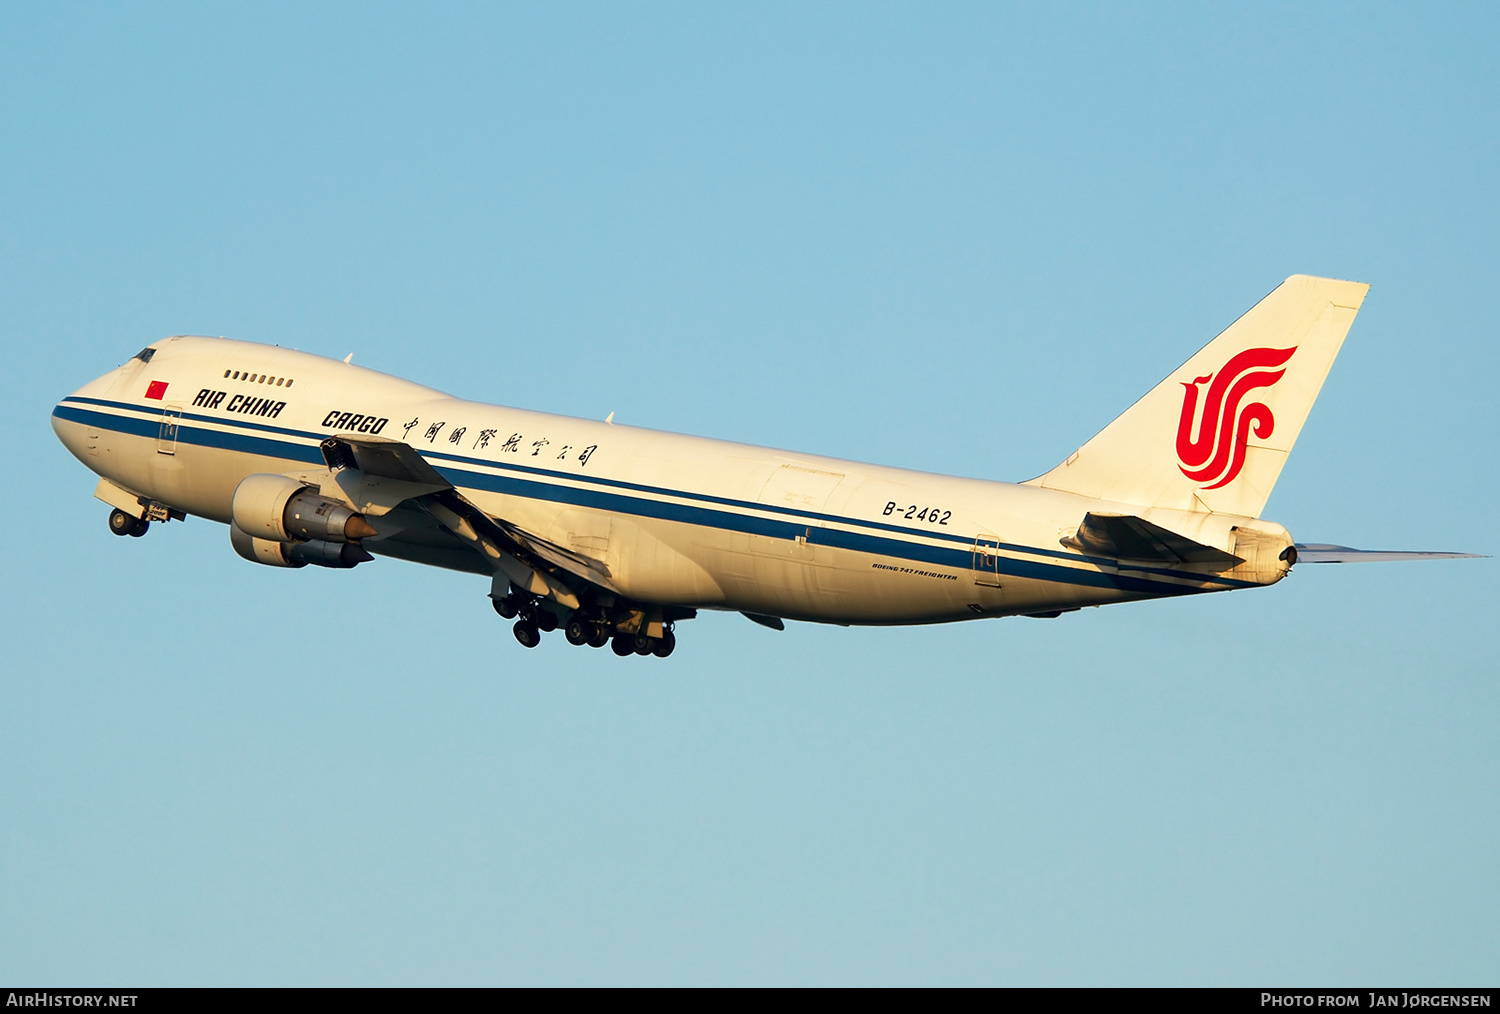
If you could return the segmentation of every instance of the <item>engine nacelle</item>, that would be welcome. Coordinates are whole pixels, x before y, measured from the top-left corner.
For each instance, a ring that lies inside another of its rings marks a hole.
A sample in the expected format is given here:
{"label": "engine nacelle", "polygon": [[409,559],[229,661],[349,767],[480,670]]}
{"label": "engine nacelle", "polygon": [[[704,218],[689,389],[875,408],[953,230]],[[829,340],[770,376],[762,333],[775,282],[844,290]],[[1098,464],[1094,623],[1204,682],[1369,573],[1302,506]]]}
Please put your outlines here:
{"label": "engine nacelle", "polygon": [[237,487],[233,497],[231,511],[234,526],[255,540],[279,543],[310,541],[341,543],[378,534],[364,517],[343,504],[323,496],[316,488],[283,475],[256,474],[246,477]]}
{"label": "engine nacelle", "polygon": [[336,543],[320,540],[313,540],[304,542],[284,544],[284,553],[292,560],[324,567],[339,569],[349,569],[361,563],[373,560],[372,556],[358,544],[352,542]]}
{"label": "engine nacelle", "polygon": [[336,543],[324,540],[288,542],[258,538],[244,532],[236,524],[230,524],[231,544],[238,555],[252,562],[275,567],[298,568],[309,564],[338,569],[347,569],[374,558],[360,546],[352,542]]}
{"label": "engine nacelle", "polygon": [[279,567],[303,567],[306,562],[294,561],[286,555],[287,544],[280,541],[256,538],[244,532],[236,524],[230,523],[230,537],[232,546],[237,554],[250,562]]}

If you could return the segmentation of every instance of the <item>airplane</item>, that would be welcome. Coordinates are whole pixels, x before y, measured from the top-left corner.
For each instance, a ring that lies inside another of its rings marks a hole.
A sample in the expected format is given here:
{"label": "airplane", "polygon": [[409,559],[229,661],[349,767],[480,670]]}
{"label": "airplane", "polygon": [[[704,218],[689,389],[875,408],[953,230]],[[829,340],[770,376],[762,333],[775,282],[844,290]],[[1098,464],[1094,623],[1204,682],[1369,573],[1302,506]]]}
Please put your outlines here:
{"label": "airplane", "polygon": [[1298,275],[1280,285],[1105,428],[1044,475],[1019,483],[946,476],[625,426],[469,401],[337,359],[257,343],[202,336],[167,337],[61,400],[52,413],[52,426],[65,447],[100,478],[94,495],[110,507],[109,528],[119,536],[142,536],[151,524],[197,516],[228,525],[231,548],[247,561],[278,568],[355,568],[381,555],[488,577],[492,605],[528,649],[560,626],[571,645],[611,646],[616,655],[671,655],[677,625],[704,610],[735,611],[776,630],[788,619],[848,625],[924,624],[1007,616],[1053,618],[1088,606],[1272,585],[1299,564],[1472,557],[1463,553],[1366,552],[1335,545],[1295,543],[1285,528],[1259,516],[1369,287],[1363,283]]}

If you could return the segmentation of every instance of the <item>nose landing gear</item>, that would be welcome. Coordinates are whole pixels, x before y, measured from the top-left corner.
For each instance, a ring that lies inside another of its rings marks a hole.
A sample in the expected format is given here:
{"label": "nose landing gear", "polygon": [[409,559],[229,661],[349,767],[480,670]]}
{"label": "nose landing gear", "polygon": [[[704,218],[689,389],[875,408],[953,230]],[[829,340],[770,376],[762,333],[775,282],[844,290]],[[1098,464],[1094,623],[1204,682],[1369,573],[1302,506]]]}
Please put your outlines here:
{"label": "nose landing gear", "polygon": [[111,511],[108,520],[110,531],[117,536],[126,536],[139,537],[144,535],[148,529],[150,522],[143,518],[137,518],[117,508]]}

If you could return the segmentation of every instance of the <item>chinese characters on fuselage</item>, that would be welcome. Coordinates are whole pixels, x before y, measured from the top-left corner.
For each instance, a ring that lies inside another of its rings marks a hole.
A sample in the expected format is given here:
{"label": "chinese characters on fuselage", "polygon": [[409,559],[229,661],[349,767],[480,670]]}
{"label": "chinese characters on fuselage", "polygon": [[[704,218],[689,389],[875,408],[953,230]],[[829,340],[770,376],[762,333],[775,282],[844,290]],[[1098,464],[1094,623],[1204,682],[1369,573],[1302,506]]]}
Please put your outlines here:
{"label": "chinese characters on fuselage", "polygon": [[[341,431],[377,434],[389,423],[386,417],[336,410],[329,411],[321,423],[322,427]],[[572,454],[575,445],[563,444],[556,455],[549,455],[554,460],[562,461],[571,458],[585,467],[599,445],[586,445],[576,455]],[[498,438],[500,431],[494,428],[481,428],[470,445],[471,450],[489,450],[492,442]],[[513,431],[497,448],[499,453],[520,454],[527,435]],[[421,433],[427,443],[433,444],[448,426],[448,420],[430,422]],[[459,425],[448,429],[446,440],[452,445],[461,446],[470,429],[467,425]],[[553,443],[548,437],[542,436],[529,441],[530,457],[537,457]],[[416,417],[401,425],[403,440],[421,425],[421,417]],[[278,413],[285,403],[277,403],[270,414]]]}

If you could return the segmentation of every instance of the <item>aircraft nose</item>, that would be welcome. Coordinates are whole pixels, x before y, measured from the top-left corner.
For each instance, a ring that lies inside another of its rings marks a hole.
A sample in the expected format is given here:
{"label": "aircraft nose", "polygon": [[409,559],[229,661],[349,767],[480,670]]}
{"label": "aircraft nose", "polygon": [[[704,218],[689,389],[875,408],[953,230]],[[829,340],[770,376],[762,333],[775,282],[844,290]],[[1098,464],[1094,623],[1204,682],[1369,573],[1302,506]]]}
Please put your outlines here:
{"label": "aircraft nose", "polygon": [[86,463],[97,457],[102,404],[123,368],[116,368],[86,384],[62,398],[55,406],[51,414],[51,423],[55,433],[68,450]]}
{"label": "aircraft nose", "polygon": [[51,415],[51,425],[58,438],[71,453],[82,460],[86,460],[90,432],[89,411],[79,402],[79,396],[77,392],[61,400],[54,408]]}

